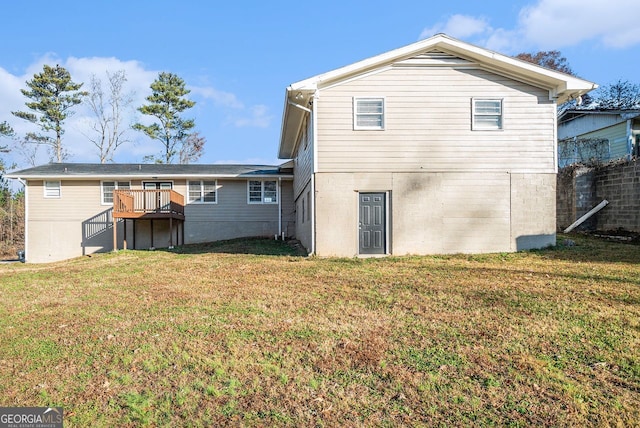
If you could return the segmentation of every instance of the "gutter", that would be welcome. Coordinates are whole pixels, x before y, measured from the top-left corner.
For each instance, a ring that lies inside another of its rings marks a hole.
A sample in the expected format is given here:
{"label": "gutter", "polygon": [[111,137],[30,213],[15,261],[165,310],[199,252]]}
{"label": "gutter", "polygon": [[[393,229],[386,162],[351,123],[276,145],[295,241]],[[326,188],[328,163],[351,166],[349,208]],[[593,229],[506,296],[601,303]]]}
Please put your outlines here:
{"label": "gutter", "polygon": [[318,167],[317,150],[318,145],[317,136],[317,113],[318,91],[315,91],[313,97],[313,108],[311,116],[312,123],[313,153],[313,166],[311,180],[311,193],[312,207],[307,207],[310,211],[311,215],[311,254],[316,254],[316,199],[315,184]]}
{"label": "gutter", "polygon": [[26,262],[29,254],[28,249],[28,236],[29,226],[28,228],[29,222],[29,206],[28,187],[26,181],[21,178],[17,177],[16,179],[23,185],[24,189],[25,207],[24,230],[24,262]]}
{"label": "gutter", "polygon": [[310,113],[312,112],[312,110],[299,104],[292,102],[291,100],[287,99],[287,104],[298,108]]}
{"label": "gutter", "polygon": [[283,178],[279,177],[278,182],[278,195],[277,193],[278,199],[278,237],[282,237],[282,188],[281,184]]}
{"label": "gutter", "polygon": [[109,175],[105,174],[97,175],[92,174],[90,175],[29,175],[21,177],[8,174],[4,177],[15,179],[27,179],[42,180],[47,179],[70,180],[101,179],[103,180],[108,178],[117,179],[177,179],[182,178],[186,179],[193,178],[209,178],[232,179],[250,179],[255,178],[266,179],[270,178],[273,179],[277,177],[282,178],[293,178],[293,174],[281,174],[276,174],[235,175],[225,174],[191,174],[187,175],[173,174],[145,175]]}

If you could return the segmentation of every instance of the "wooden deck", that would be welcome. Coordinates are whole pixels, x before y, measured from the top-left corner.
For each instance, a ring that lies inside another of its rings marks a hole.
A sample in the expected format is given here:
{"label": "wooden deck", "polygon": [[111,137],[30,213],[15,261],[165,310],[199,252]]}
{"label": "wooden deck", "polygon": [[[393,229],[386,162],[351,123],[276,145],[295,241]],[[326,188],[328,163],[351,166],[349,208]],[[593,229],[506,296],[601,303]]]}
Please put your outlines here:
{"label": "wooden deck", "polygon": [[[153,220],[168,221],[169,233],[169,241],[165,243],[159,243],[161,247],[167,246],[171,248],[178,243],[181,229],[182,242],[184,245],[184,214],[185,200],[184,196],[174,190],[166,189],[140,190],[121,190],[114,190],[113,197],[114,202],[113,209],[113,249],[118,250],[117,239],[118,219],[124,220],[124,248],[128,248],[126,221],[130,219],[133,223],[132,248],[135,248],[136,220],[150,220],[150,236],[151,248],[155,248]],[[174,226],[174,220],[177,220],[177,230]]]}
{"label": "wooden deck", "polygon": [[114,190],[114,197],[113,218],[133,219],[170,218],[184,220],[184,196],[174,190],[164,189],[157,190]]}

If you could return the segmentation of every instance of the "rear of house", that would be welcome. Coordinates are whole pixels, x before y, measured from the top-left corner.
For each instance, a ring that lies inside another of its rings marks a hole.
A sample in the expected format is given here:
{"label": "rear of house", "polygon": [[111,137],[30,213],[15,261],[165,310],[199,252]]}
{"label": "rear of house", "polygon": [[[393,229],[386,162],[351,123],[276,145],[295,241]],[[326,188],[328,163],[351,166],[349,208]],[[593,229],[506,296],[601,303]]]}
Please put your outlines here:
{"label": "rear of house", "polygon": [[318,255],[419,254],[463,252],[500,252],[542,247],[555,244],[556,104],[571,96],[576,97],[596,86],[592,83],[551,71],[438,35],[410,46],[293,84],[287,89],[279,156],[294,159],[294,196],[297,214],[296,235],[310,251]]}
{"label": "rear of house", "polygon": [[26,256],[28,261],[52,261],[121,247],[148,248],[248,236],[282,236],[298,238],[310,253],[322,256],[499,252],[543,247],[555,243],[555,177],[557,169],[556,105],[594,89],[596,84],[489,51],[440,34],[428,39],[291,85],[286,90],[278,157],[292,160],[280,166],[231,165],[123,165],[51,164],[10,174],[27,182],[27,222]]}
{"label": "rear of house", "polygon": [[[27,262],[50,262],[100,252],[126,247],[140,249],[168,247],[172,245],[195,243],[250,236],[288,236],[294,233],[294,209],[291,197],[292,179],[291,170],[276,166],[248,165],[193,165],[71,164],[50,164],[15,172],[9,176],[26,181],[26,225],[25,250]],[[142,195],[137,202],[145,208],[129,215],[124,213],[114,220],[114,201],[118,192]],[[183,204],[179,212],[165,212],[161,208],[168,204],[169,191]]]}

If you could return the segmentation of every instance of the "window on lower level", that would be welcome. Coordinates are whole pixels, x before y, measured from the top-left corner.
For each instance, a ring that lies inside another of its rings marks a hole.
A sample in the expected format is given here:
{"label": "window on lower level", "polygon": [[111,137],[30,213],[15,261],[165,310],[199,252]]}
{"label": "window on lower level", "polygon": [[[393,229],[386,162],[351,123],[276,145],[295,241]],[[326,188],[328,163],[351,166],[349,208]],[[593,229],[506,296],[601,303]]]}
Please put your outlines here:
{"label": "window on lower level", "polygon": [[59,181],[45,181],[44,184],[44,197],[47,198],[60,198],[61,196],[61,182]]}
{"label": "window on lower level", "polygon": [[498,130],[503,129],[503,104],[502,99],[472,99],[472,130]]}
{"label": "window on lower level", "polygon": [[101,190],[102,197],[102,204],[108,205],[113,204],[113,194],[114,190],[119,189],[130,189],[130,182],[126,181],[102,181],[102,192]]}
{"label": "window on lower level", "polygon": [[278,199],[277,190],[277,181],[273,180],[250,180],[248,183],[248,203],[261,203],[266,204],[273,203],[277,203]]}
{"label": "window on lower level", "polygon": [[217,183],[215,180],[211,181],[199,180],[188,180],[188,199],[189,203],[217,203]]}
{"label": "window on lower level", "polygon": [[383,130],[385,125],[385,113],[384,98],[379,97],[375,98],[354,98],[354,103],[353,107],[354,115],[354,130]]}

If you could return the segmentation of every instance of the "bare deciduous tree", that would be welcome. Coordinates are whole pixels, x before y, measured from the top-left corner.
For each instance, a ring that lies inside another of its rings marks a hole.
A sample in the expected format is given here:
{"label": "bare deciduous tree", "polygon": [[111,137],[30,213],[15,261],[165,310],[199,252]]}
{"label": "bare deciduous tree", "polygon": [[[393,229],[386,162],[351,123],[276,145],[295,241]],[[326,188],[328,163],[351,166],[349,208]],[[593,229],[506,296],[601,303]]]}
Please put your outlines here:
{"label": "bare deciduous tree", "polygon": [[100,163],[112,161],[116,150],[127,141],[125,134],[128,128],[123,126],[124,113],[133,101],[133,93],[124,91],[124,87],[127,80],[125,70],[120,70],[112,74],[107,71],[106,93],[101,79],[95,75],[91,76],[89,95],[87,99],[87,103],[94,114],[96,119],[92,126],[94,132],[93,136],[86,136],[98,149]]}
{"label": "bare deciduous tree", "polygon": [[640,108],[640,85],[631,82],[627,80],[618,79],[617,81],[599,88],[594,99],[598,104],[598,108],[603,109],[618,109],[622,110],[629,109],[636,109]]}
{"label": "bare deciduous tree", "polygon": [[189,135],[181,146],[179,154],[179,160],[180,164],[188,164],[196,161],[203,155],[204,151],[204,146],[206,142],[205,137],[201,137],[199,133],[195,131],[195,133]]}
{"label": "bare deciduous tree", "polygon": [[567,61],[566,57],[563,57],[560,51],[555,50],[551,51],[541,51],[534,53],[521,53],[515,56],[516,58],[550,69],[556,70],[571,75],[575,75]]}

